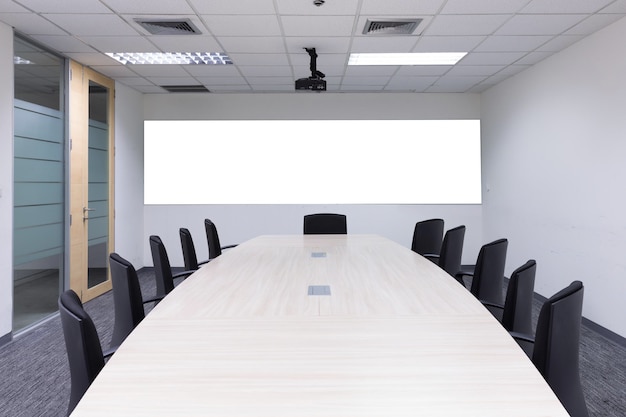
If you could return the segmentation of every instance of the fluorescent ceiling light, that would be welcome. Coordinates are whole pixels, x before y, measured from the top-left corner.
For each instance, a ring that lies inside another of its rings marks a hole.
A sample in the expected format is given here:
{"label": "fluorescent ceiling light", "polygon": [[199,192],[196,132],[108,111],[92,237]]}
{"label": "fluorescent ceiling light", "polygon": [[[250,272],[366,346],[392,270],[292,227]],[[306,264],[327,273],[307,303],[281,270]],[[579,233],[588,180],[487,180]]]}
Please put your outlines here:
{"label": "fluorescent ceiling light", "polygon": [[217,52],[178,52],[156,53],[138,53],[128,52],[112,53],[110,52],[105,54],[123,64],[134,64],[138,65],[142,64],[153,65],[161,64],[196,65],[221,65],[232,64],[231,60],[226,54]]}
{"label": "fluorescent ceiling light", "polygon": [[434,53],[354,53],[350,54],[348,65],[454,65],[468,53],[464,52],[436,52]]}

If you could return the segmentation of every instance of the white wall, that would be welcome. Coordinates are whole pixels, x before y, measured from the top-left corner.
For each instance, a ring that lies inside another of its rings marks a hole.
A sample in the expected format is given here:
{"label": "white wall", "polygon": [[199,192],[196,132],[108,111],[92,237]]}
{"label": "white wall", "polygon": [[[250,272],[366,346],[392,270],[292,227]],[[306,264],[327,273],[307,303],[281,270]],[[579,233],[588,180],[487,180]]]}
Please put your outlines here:
{"label": "white wall", "polygon": [[[210,218],[216,223],[222,244],[237,243],[262,234],[302,234],[302,216],[314,212],[339,212],[348,215],[348,228],[350,233],[376,233],[390,238],[406,246],[410,246],[414,224],[418,221],[433,217],[445,218],[447,229],[464,223],[467,227],[465,259],[468,263],[474,260],[482,240],[481,209],[479,205],[467,206],[445,205],[332,205],[320,206],[298,205],[182,205],[160,206],[145,206],[144,260],[146,265],[152,264],[148,241],[148,235],[157,234],[162,238],[167,248],[171,263],[176,266],[183,265],[178,229],[185,226],[191,231],[199,258],[207,259],[207,248],[203,225],[204,218]],[[195,120],[224,119],[305,119],[476,119],[480,117],[480,96],[475,94],[372,94],[305,93],[301,94],[253,94],[237,95],[189,94],[145,95],[144,106],[146,120],[171,119]],[[207,155],[207,186],[229,173],[212,173],[210,169],[210,155]],[[389,134],[406,134],[406,132],[392,132]]]}
{"label": "white wall", "polygon": [[115,115],[115,246],[115,251],[132,263],[138,269],[144,266],[143,257],[144,246],[143,231],[143,100],[142,94],[117,82],[116,86]]}
{"label": "white wall", "polygon": [[509,237],[508,270],[512,269],[531,257],[538,261],[536,291],[548,297],[575,279],[585,283],[584,316],[621,335],[626,337],[626,302],[626,217],[623,210],[626,205],[626,57],[622,52],[626,33],[625,18],[483,94],[481,103],[483,128],[483,211],[485,240],[501,237]]}
{"label": "white wall", "polygon": [[0,22],[0,220],[0,338],[10,333],[12,328],[13,292],[13,148],[13,35],[12,28]]}

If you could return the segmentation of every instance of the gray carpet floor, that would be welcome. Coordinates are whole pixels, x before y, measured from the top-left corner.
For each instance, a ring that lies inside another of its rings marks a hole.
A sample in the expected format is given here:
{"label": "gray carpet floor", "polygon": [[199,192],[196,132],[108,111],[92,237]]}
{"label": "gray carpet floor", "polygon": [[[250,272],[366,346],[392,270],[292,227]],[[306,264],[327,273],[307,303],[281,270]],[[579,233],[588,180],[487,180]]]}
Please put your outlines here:
{"label": "gray carpet floor", "polygon": [[[62,416],[66,414],[70,388],[70,377],[60,320],[58,316],[15,338],[12,342],[0,347],[0,416],[15,417],[53,416]],[[604,337],[587,326],[583,326],[581,337],[581,378],[588,407],[591,417],[626,417],[626,347]],[[95,323],[104,347],[108,347],[113,327],[113,301],[111,291],[85,304],[85,308],[92,317]],[[150,268],[139,272],[142,289],[146,295],[154,294],[154,277]],[[535,300],[535,321],[541,304],[541,300]]]}

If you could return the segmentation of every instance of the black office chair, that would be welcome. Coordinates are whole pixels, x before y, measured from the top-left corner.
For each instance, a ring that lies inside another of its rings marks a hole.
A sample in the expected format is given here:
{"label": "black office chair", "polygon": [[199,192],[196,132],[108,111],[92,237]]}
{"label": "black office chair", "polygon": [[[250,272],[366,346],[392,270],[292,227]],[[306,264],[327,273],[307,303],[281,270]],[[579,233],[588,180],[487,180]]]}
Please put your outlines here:
{"label": "black office chair", "polygon": [[104,366],[105,359],[114,354],[114,349],[103,352],[97,331],[91,318],[86,312],[77,294],[72,290],[67,290],[60,295],[58,303],[61,321],[69,364],[71,381],[71,389],[67,415],[72,412],[88,388]]}
{"label": "black office chair", "polygon": [[304,215],[303,228],[303,232],[305,235],[314,234],[347,234],[347,215],[330,213],[318,213],[316,214]]}
{"label": "black office chair", "polygon": [[[470,291],[476,298],[484,302],[491,303],[499,305],[503,304],[503,296],[504,274],[508,241],[505,239],[498,239],[481,247],[476,264],[475,272],[472,277]],[[463,277],[465,273],[456,274],[456,278],[464,285]],[[496,309],[487,307],[494,315],[498,314]]]}
{"label": "black office chair", "polygon": [[223,250],[233,248],[237,246],[237,244],[233,244],[224,246],[221,246],[217,229],[214,223],[209,219],[205,219],[204,223],[208,246],[209,254],[209,261],[221,255]]}
{"label": "black office chair", "polygon": [[441,247],[441,251],[439,255],[433,254],[424,254],[425,257],[436,263],[441,268],[453,277],[459,271],[461,263],[466,226],[462,225],[449,230],[445,233]]}
{"label": "black office chair", "polygon": [[185,228],[180,228],[179,232],[184,262],[184,266],[185,270],[197,270],[199,266],[205,264],[209,262],[208,260],[200,262],[198,262],[194,244],[192,236],[189,230]]}
{"label": "black office chair", "polygon": [[574,281],[567,287],[555,294],[543,304],[539,314],[535,338],[518,333],[512,333],[514,338],[535,344],[532,354],[532,361],[550,386],[571,417],[588,417],[588,412],[581,386],[579,364],[580,329],[581,325],[584,288],[580,281]]}
{"label": "black office chair", "polygon": [[138,277],[134,266],[129,262],[116,253],[111,253],[109,257],[115,314],[114,327],[110,347],[115,348],[121,344],[131,332],[145,317],[144,304],[152,302],[158,303],[164,296],[157,296],[143,299]]}
{"label": "black office chair", "polygon": [[156,297],[163,297],[171,292],[174,288],[174,280],[178,278],[185,278],[196,271],[185,270],[173,275],[166,249],[159,236],[151,235],[149,239],[156,280]]}
{"label": "black office chair", "polygon": [[432,255],[439,257],[442,245],[442,238],[444,234],[444,220],[436,218],[418,222],[415,224],[411,248],[411,250],[436,262]]}
{"label": "black office chair", "polygon": [[[532,314],[536,268],[536,260],[528,260],[525,264],[516,269],[511,275],[508,285],[505,298],[504,305],[495,304],[483,301],[483,305],[502,311],[501,322],[506,331],[530,335],[532,334]],[[532,345],[520,340],[518,342],[521,348],[526,352],[529,357],[532,355]]]}

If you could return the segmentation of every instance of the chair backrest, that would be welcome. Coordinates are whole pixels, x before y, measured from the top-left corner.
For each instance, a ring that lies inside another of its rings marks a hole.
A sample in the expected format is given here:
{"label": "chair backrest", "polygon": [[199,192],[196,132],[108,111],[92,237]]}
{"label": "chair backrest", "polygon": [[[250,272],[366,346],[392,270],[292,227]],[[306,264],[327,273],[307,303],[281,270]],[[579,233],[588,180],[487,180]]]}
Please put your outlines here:
{"label": "chair backrest", "polygon": [[184,262],[184,268],[188,271],[197,270],[199,266],[195,249],[192,236],[189,230],[185,228],[180,228],[179,232]]}
{"label": "chair backrest", "polygon": [[441,268],[453,277],[460,271],[461,266],[464,238],[466,227],[462,225],[449,230],[445,233],[441,247],[441,251],[438,264]]}
{"label": "chair backrest", "polygon": [[415,225],[412,242],[411,250],[421,255],[431,254],[436,255],[440,254],[444,229],[444,219],[430,219],[418,222]]}
{"label": "chair backrest", "polygon": [[588,417],[588,412],[580,383],[579,360],[580,332],[584,287],[580,281],[574,281],[567,287],[555,294],[544,303],[540,311],[538,319],[532,358],[533,362],[548,383],[568,412],[573,417]]}
{"label": "chair backrest", "polygon": [[221,255],[222,253],[221,245],[217,229],[214,223],[209,219],[205,219],[204,223],[208,247],[209,255],[209,261]]}
{"label": "chair backrest", "polygon": [[141,290],[137,274],[133,265],[116,253],[111,253],[109,257],[112,285],[115,315],[114,328],[111,341],[111,347],[116,347],[120,345],[137,325],[144,319],[145,315]]}
{"label": "chair backrest", "polygon": [[508,242],[506,239],[498,239],[481,247],[475,268],[471,286],[471,291],[478,299],[492,303],[502,305],[503,303],[503,294],[504,274]]}
{"label": "chair backrest", "polygon": [[68,289],[59,296],[58,304],[69,364],[71,380],[71,390],[68,411],[68,415],[72,412],[88,388],[104,366],[104,358],[98,334],[93,321],[84,309],[80,299],[74,291]]}
{"label": "chair backrest", "polygon": [[159,236],[151,235],[149,239],[156,281],[156,296],[164,296],[170,293],[174,288],[174,282],[170,264],[166,249]]}
{"label": "chair backrest", "polygon": [[331,213],[319,213],[315,214],[304,215],[303,228],[303,234],[347,234],[347,215]]}
{"label": "chair backrest", "polygon": [[528,260],[526,263],[518,268],[512,273],[508,284],[501,321],[503,326],[509,331],[532,335],[532,312],[534,292],[534,287],[536,271],[536,260]]}

